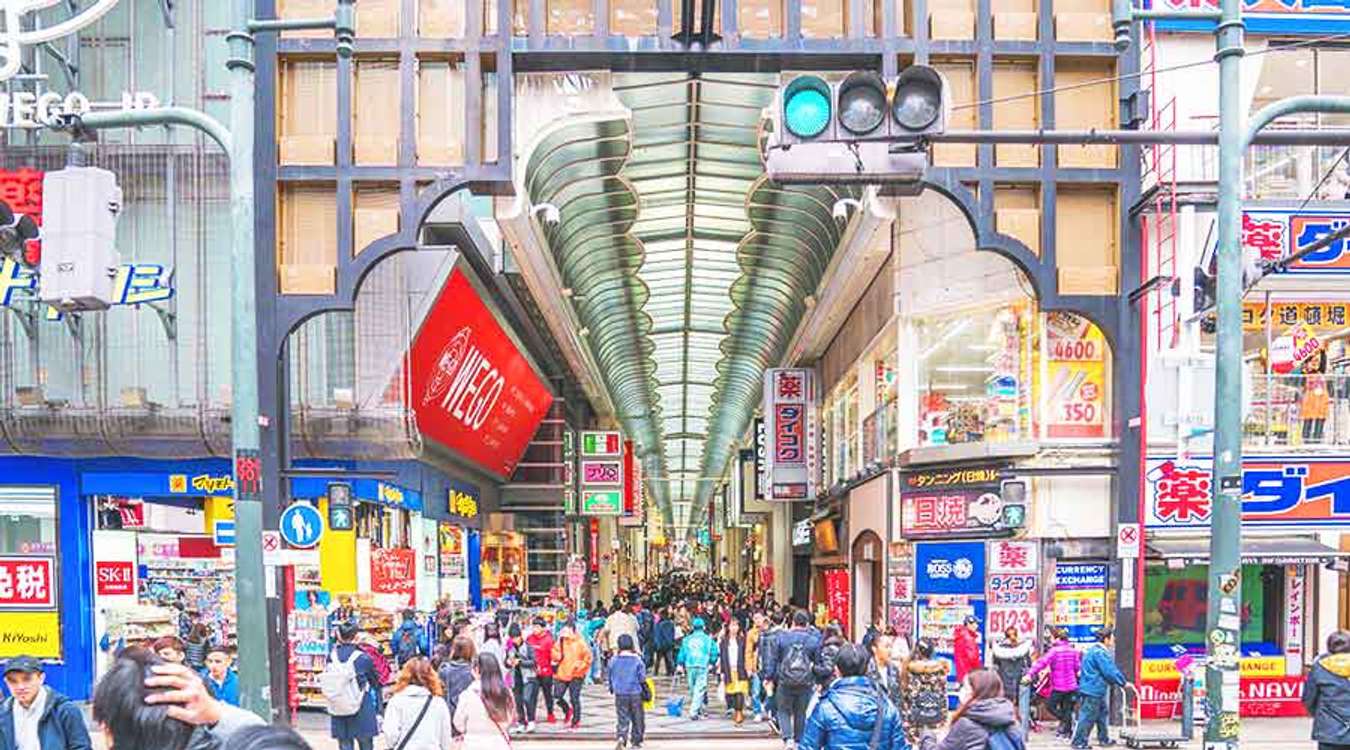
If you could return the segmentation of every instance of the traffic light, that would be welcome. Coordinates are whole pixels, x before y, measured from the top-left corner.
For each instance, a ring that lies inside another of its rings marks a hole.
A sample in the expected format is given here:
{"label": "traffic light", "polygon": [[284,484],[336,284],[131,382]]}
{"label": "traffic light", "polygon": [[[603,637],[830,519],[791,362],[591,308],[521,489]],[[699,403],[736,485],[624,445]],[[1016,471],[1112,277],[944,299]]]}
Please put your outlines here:
{"label": "traffic light", "polygon": [[39,227],[32,217],[22,213],[16,213],[8,203],[0,200],[0,258],[12,257],[23,265],[33,266],[37,259],[34,242],[39,236]]}
{"label": "traffic light", "polygon": [[43,246],[39,275],[39,295],[42,301],[62,311],[102,310],[113,303],[114,278],[119,261],[115,246],[116,221],[122,207],[122,193],[112,172],[96,167],[68,167],[58,171],[46,172],[43,181],[44,222],[42,234]]}
{"label": "traffic light", "polygon": [[944,131],[949,104],[948,88],[941,74],[929,66],[911,65],[890,84],[874,70],[855,71],[836,81],[814,74],[795,75],[782,86],[771,113],[771,129],[766,140],[764,158],[768,175],[779,183],[850,184],[884,184],[898,189],[894,192],[918,192],[928,164],[928,137]]}

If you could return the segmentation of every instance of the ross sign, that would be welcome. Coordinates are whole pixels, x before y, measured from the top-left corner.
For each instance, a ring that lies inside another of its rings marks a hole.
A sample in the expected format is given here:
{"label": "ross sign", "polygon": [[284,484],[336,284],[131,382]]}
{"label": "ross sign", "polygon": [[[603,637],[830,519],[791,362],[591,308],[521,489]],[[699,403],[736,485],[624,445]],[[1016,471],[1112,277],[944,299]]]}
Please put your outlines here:
{"label": "ross sign", "polygon": [[57,599],[55,569],[55,557],[21,556],[0,556],[0,609],[56,609]]}
{"label": "ross sign", "polygon": [[415,595],[417,571],[415,550],[403,548],[390,549],[382,548],[371,548],[371,592],[378,594],[394,595],[402,601],[400,606],[415,607]]}
{"label": "ross sign", "polygon": [[1031,541],[1021,541],[1002,540],[989,543],[989,568],[990,572],[1040,574],[1039,543]]}
{"label": "ross sign", "polygon": [[581,447],[580,456],[585,457],[619,457],[622,453],[622,437],[618,431],[582,431],[581,436]]}
{"label": "ross sign", "polygon": [[289,546],[302,549],[312,547],[318,543],[323,532],[323,521],[317,507],[305,502],[293,502],[282,512],[279,523],[281,536]]}
{"label": "ross sign", "polygon": [[623,495],[621,490],[614,489],[602,490],[594,490],[584,489],[581,493],[581,514],[593,516],[620,516],[623,511]]}
{"label": "ross sign", "polygon": [[1117,555],[1120,559],[1139,559],[1143,541],[1140,523],[1123,523],[1118,525],[1116,537]]}
{"label": "ross sign", "polygon": [[1004,504],[1000,492],[1000,468],[995,466],[979,467],[902,473],[901,516],[903,533],[908,538],[932,538],[988,535],[1008,530],[1003,521]]}
{"label": "ross sign", "polygon": [[54,611],[0,611],[0,660],[22,655],[43,659],[61,659],[61,633],[59,612]]}
{"label": "ross sign", "polygon": [[235,520],[218,519],[213,522],[213,543],[219,547],[235,545]]}
{"label": "ross sign", "polygon": [[[1350,6],[1340,0],[1246,0],[1243,4],[1243,19],[1247,32],[1257,34],[1302,34],[1323,35],[1350,32]],[[1218,0],[1152,0],[1152,7],[1169,10],[1218,10]],[[1179,20],[1160,20],[1155,22],[1159,31],[1190,31],[1212,33],[1214,23],[1205,21]]]}
{"label": "ross sign", "polygon": [[[1350,522],[1350,460],[1336,458],[1261,456],[1244,459],[1242,476],[1243,526],[1248,527],[1338,527]],[[1212,461],[1210,457],[1195,457],[1181,462],[1171,457],[1148,459],[1145,525],[1151,529],[1208,527],[1212,500],[1211,493]]]}
{"label": "ross sign", "polygon": [[983,542],[949,542],[945,543],[920,543],[915,545],[916,594],[921,595],[964,595],[983,596],[985,592],[985,546]]}
{"label": "ross sign", "polygon": [[127,596],[136,594],[136,565],[130,561],[100,561],[95,563],[95,588],[97,596]]}
{"label": "ross sign", "polygon": [[481,495],[478,486],[471,483],[451,480],[448,492],[448,510],[451,514],[470,519],[477,518],[480,511]]}
{"label": "ross sign", "polygon": [[480,297],[465,274],[457,269],[452,272],[415,337],[408,356],[413,406],[422,433],[460,454],[496,476],[509,477],[554,399],[548,390]]}
{"label": "ross sign", "polygon": [[1106,436],[1106,361],[1107,347],[1103,334],[1085,318],[1068,312],[1045,313],[1047,378],[1041,397],[1047,437],[1053,439],[1101,438]]}
{"label": "ross sign", "polygon": [[581,480],[583,485],[623,485],[623,460],[582,460],[580,464],[581,468]]}
{"label": "ross sign", "polygon": [[818,483],[817,429],[815,415],[815,384],[813,371],[806,369],[789,369],[778,368],[766,370],[764,377],[764,413],[768,422],[766,429],[765,473],[767,484],[763,487],[767,500],[804,500],[814,496]]}
{"label": "ross sign", "polygon": [[1108,565],[1101,563],[1058,563],[1055,570],[1055,586],[1053,602],[1053,624],[1062,627],[1068,631],[1070,642],[1086,644],[1095,642],[1095,630],[1106,624],[1106,589],[1108,578]]}
{"label": "ross sign", "polygon": [[[1248,209],[1243,212],[1241,229],[1244,255],[1255,260],[1273,261],[1292,256],[1350,223],[1350,213],[1307,211],[1298,212],[1287,209]],[[1350,274],[1350,256],[1347,252],[1347,240],[1341,239],[1292,263],[1283,273],[1294,275],[1319,274]],[[1350,32],[1350,7],[1340,16]]]}

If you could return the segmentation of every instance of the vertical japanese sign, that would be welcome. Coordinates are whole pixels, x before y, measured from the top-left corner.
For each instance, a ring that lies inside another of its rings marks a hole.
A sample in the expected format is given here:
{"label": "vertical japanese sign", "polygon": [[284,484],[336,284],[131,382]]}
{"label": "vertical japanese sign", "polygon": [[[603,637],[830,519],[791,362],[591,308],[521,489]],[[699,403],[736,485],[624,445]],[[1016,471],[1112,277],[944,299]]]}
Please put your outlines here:
{"label": "vertical japanese sign", "polygon": [[26,655],[55,660],[61,658],[61,641],[57,593],[56,559],[48,556],[0,556],[0,658]]}
{"label": "vertical japanese sign", "polygon": [[824,571],[825,600],[830,619],[847,625],[851,620],[850,611],[850,581],[848,571],[842,568],[834,568]]}
{"label": "vertical japanese sign", "polygon": [[1100,438],[1106,435],[1105,399],[1106,343],[1102,333],[1085,318],[1068,312],[1053,312],[1044,314],[1048,381],[1044,385],[1042,411],[1045,421],[1046,436],[1052,439]]}
{"label": "vertical japanese sign", "polygon": [[1303,676],[1304,657],[1303,650],[1304,628],[1304,613],[1307,601],[1307,584],[1300,567],[1295,565],[1285,566],[1285,596],[1283,605],[1284,621],[1284,649],[1286,666],[1285,674],[1291,676]]}
{"label": "vertical japanese sign", "polygon": [[[1242,477],[1243,527],[1338,527],[1350,522],[1350,461],[1335,458],[1264,456],[1244,460]],[[1182,461],[1167,456],[1148,459],[1145,524],[1150,528],[1199,528],[1208,526],[1211,509],[1212,458],[1197,457]]]}
{"label": "vertical japanese sign", "polygon": [[818,430],[815,411],[815,385],[812,371],[808,369],[771,369],[766,371],[764,385],[764,412],[767,425],[766,474],[767,478],[766,499],[783,501],[804,500],[814,496],[818,479]]}
{"label": "vertical japanese sign", "polygon": [[1039,577],[1040,567],[1039,548],[1036,542],[1000,540],[989,543],[989,571],[986,598],[988,603],[987,642],[995,643],[1008,628],[1015,628],[1022,639],[1037,639],[1039,629]]}

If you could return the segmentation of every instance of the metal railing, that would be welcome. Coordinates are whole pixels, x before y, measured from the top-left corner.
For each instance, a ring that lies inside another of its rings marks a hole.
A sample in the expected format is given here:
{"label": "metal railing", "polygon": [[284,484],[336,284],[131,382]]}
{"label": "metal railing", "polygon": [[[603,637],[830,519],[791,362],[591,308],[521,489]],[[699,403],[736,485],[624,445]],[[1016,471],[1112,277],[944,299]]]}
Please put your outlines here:
{"label": "metal railing", "polygon": [[1350,375],[1282,375],[1272,373],[1253,376],[1244,419],[1244,444],[1256,447],[1333,447],[1350,446]]}

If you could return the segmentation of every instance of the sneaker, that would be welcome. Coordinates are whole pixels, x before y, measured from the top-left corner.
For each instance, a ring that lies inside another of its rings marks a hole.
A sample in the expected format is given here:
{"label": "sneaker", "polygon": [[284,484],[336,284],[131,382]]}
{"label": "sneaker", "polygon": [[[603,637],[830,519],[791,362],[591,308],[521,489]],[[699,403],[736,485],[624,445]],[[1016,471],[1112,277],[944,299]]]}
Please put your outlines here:
{"label": "sneaker", "polygon": [[525,728],[525,733],[532,733],[536,731],[536,723],[532,721],[527,724]]}
{"label": "sneaker", "polygon": [[570,709],[566,709],[564,713],[564,724],[571,724],[571,717],[572,713]]}
{"label": "sneaker", "polygon": [[615,746],[615,750],[626,750],[627,744],[624,739],[618,739]]}
{"label": "sneaker", "polygon": [[547,717],[546,722],[550,724],[556,723],[556,719],[554,714],[550,713]]}

